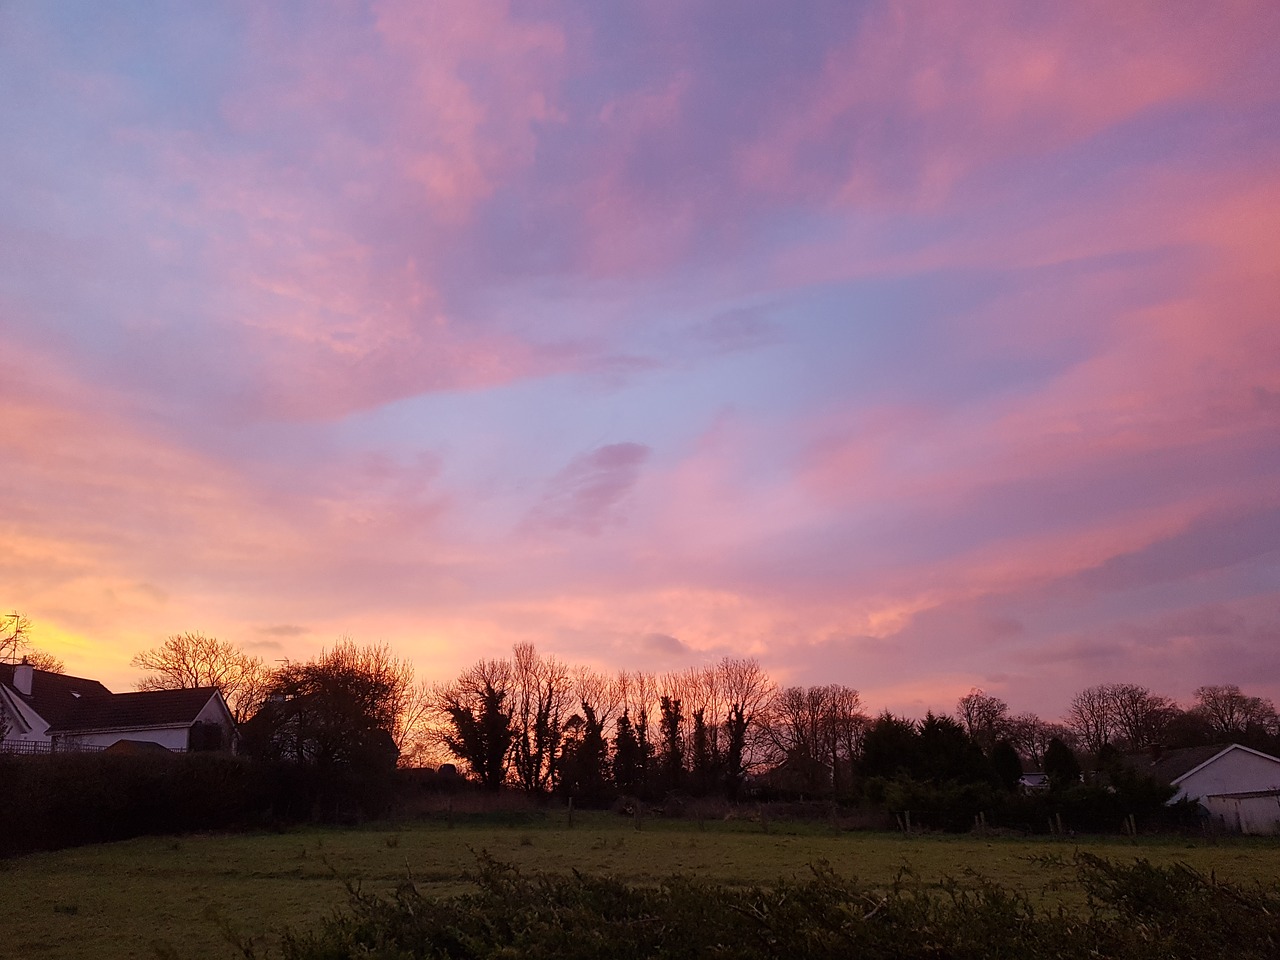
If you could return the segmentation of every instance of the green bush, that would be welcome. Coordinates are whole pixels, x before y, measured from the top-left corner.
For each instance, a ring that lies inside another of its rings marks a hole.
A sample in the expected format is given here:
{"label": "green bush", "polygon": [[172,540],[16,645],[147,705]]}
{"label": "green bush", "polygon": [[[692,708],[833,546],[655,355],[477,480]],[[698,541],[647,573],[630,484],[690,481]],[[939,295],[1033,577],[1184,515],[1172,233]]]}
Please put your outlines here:
{"label": "green bush", "polygon": [[[474,894],[439,900],[425,898],[407,881],[388,899],[352,890],[350,907],[312,932],[286,932],[281,949],[286,960],[336,960],[356,956],[375,958],[483,958],[661,960],[691,958],[861,958],[865,960],[916,958],[1054,960],[1189,960],[1228,955],[1236,960],[1269,960],[1280,954],[1280,890],[1249,889],[1213,881],[1185,866],[1157,867],[1143,861],[1124,866],[1082,854],[1076,861],[1077,877],[1089,900],[1081,913],[1039,910],[1025,895],[988,883],[926,885],[905,873],[887,890],[865,886],[818,866],[809,882],[740,889],[677,876],[656,887],[631,886],[611,879],[585,876],[526,875],[486,857],[480,859]],[[254,957],[252,945],[238,945],[246,957]]]}

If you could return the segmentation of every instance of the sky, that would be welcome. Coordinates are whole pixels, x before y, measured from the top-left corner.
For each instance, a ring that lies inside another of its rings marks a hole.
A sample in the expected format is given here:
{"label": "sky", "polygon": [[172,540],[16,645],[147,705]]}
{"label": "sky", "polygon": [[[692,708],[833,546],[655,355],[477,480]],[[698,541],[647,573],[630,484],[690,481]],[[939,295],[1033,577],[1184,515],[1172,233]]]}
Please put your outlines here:
{"label": "sky", "polygon": [[128,690],[139,676],[128,661],[173,633],[202,630],[271,660],[312,657],[340,636],[388,645],[440,681],[521,641],[576,665],[661,671],[755,656],[779,684],[847,683],[872,711],[949,710],[973,686],[1053,718],[1079,689],[1100,682],[1136,682],[1187,703],[1199,684],[1231,683],[1280,700],[1280,6],[1272,2],[837,2],[389,0],[200,3],[1,0],[0,46],[0,606],[32,618],[34,644],[64,658],[68,671]]}

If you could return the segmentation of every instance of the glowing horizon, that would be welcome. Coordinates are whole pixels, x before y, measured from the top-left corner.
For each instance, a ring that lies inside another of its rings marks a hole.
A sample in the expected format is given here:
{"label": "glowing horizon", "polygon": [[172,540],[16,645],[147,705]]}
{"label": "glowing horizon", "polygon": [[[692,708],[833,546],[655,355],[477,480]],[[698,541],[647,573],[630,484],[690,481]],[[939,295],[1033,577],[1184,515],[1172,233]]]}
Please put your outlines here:
{"label": "glowing horizon", "polygon": [[572,2],[356,0],[315,5],[15,3],[0,7],[0,120],[8,134],[0,172],[0,606],[32,618],[35,642],[116,691],[133,685],[132,656],[175,633],[199,629],[270,659],[311,657],[340,636],[388,644],[440,680],[524,640],[571,663],[662,672],[728,656],[755,656],[780,683],[848,683],[873,710],[947,710],[972,686],[1053,718],[1087,685],[1135,681],[1187,704],[1196,685],[1228,682],[1280,701],[1280,326],[1274,315],[1280,280],[1280,8],[1258,1],[1207,9],[1153,3],[1042,5],[1006,0],[948,12],[915,0],[797,4],[656,3],[629,12]]}

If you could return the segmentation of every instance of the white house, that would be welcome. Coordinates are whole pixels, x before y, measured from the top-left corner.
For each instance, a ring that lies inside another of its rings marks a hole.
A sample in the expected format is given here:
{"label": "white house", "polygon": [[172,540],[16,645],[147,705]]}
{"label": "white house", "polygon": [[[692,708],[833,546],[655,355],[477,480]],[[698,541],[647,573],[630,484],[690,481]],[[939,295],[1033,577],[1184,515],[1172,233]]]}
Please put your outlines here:
{"label": "white house", "polygon": [[5,728],[0,750],[27,753],[40,753],[82,749],[99,749],[143,743],[156,744],[172,751],[220,749],[233,750],[236,742],[236,725],[219,691],[212,687],[114,694],[97,681],[39,670],[24,662],[19,664],[0,664],[0,725]]}
{"label": "white house", "polygon": [[1197,801],[1216,819],[1230,829],[1248,833],[1280,833],[1280,758],[1239,744],[1187,748],[1168,751],[1154,758],[1145,766],[1138,764],[1137,768],[1177,788],[1177,792],[1170,802],[1186,799]]}

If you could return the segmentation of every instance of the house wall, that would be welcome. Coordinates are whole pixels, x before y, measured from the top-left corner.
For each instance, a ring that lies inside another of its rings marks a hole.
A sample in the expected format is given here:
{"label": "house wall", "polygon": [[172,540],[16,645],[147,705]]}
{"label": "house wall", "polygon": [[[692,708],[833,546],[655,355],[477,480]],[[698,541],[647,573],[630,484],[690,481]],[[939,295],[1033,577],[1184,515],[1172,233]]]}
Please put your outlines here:
{"label": "house wall", "polygon": [[236,728],[232,716],[220,696],[213,696],[197,716],[197,721],[207,723],[215,723],[223,727],[223,742],[228,749],[235,751],[237,740]]}
{"label": "house wall", "polygon": [[1247,797],[1207,796],[1201,802],[1213,817],[1220,818],[1227,828],[1251,835],[1280,834],[1280,793],[1263,796]]}
{"label": "house wall", "polygon": [[1207,796],[1267,790],[1280,789],[1280,760],[1269,758],[1241,749],[1232,749],[1203,768],[1189,775],[1178,784],[1179,792],[1174,799],[1199,799]]}
{"label": "house wall", "polygon": [[6,741],[40,742],[48,742],[49,738],[47,735],[48,723],[19,698],[10,694],[6,689],[0,688],[0,709],[4,710],[8,723],[8,729],[5,737]]}

